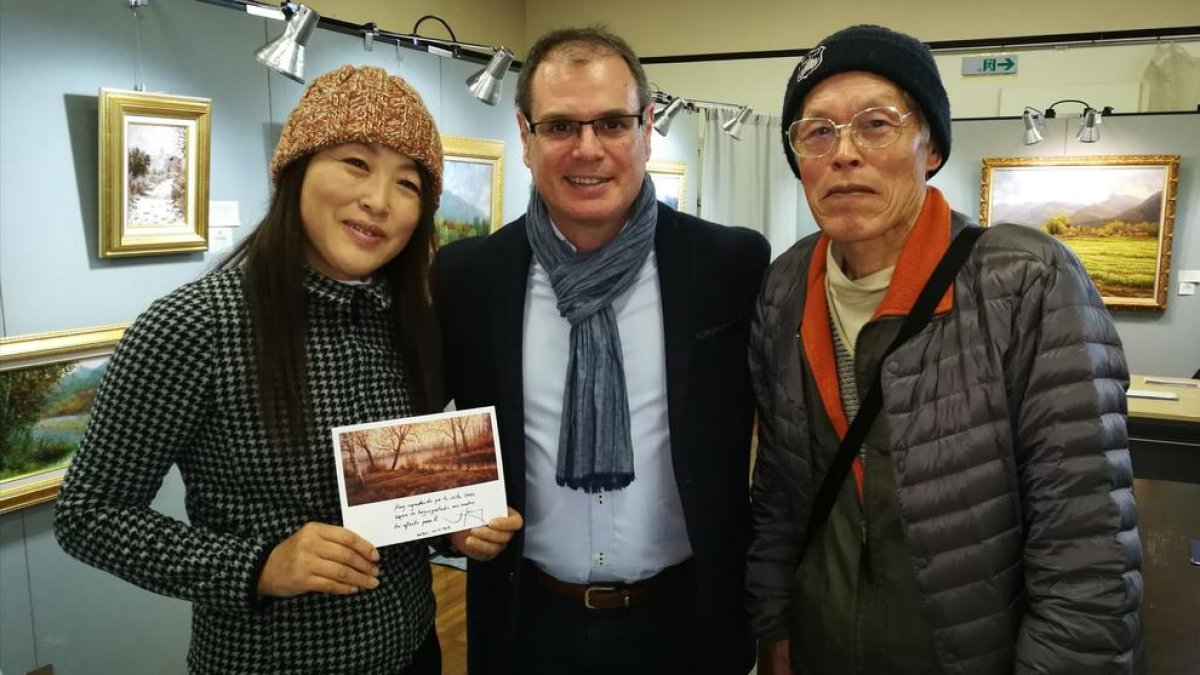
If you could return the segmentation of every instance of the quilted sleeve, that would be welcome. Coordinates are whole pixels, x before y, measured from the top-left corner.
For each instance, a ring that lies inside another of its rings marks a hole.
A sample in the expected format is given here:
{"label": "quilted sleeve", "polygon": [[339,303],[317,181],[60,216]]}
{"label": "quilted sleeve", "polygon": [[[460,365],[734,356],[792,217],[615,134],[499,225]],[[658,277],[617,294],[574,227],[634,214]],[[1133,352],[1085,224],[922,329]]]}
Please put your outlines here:
{"label": "quilted sleeve", "polygon": [[771,276],[768,272],[768,280],[756,306],[751,326],[750,347],[750,371],[757,405],[758,423],[757,446],[751,489],[752,538],[747,557],[746,588],[751,631],[761,640],[770,642],[787,639],[790,610],[792,581],[799,562],[797,531],[798,515],[795,509],[795,490],[789,489],[788,482],[797,480],[795,449],[789,449],[785,442],[784,415],[804,415],[803,410],[777,411],[775,401],[779,386],[776,380],[778,369],[771,361],[770,337],[786,330],[777,325],[777,314],[767,301]]}
{"label": "quilted sleeve", "polygon": [[[156,302],[131,326],[115,351],[100,388],[89,425],[66,476],[58,503],[54,528],[59,543],[70,555],[148,590],[229,611],[249,612],[253,607],[259,567],[268,552],[268,541],[223,534],[171,518],[149,507],[171,465],[192,449],[200,428],[208,422],[214,337],[212,310],[192,285]],[[203,495],[188,495],[188,503],[204,499]]]}
{"label": "quilted sleeve", "polygon": [[1140,635],[1139,608],[1142,594],[1141,555],[1125,422],[1127,367],[1115,326],[1080,262],[1062,245],[1054,246],[1051,262],[1025,274],[1025,287],[1015,326],[1015,340],[1005,358],[1011,392],[1019,392],[1015,428],[1018,475],[1027,537],[1024,560],[1027,601],[1016,645],[1016,673],[1132,673]]}

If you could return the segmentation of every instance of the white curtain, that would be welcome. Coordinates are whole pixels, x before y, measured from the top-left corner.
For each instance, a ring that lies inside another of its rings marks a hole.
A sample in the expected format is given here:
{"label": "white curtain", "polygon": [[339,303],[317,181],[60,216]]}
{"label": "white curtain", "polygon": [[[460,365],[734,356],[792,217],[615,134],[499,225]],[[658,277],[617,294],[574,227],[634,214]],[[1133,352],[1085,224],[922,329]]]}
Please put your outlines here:
{"label": "white curtain", "polygon": [[799,209],[804,207],[799,182],[792,173],[783,155],[779,117],[755,114],[745,121],[740,134],[742,140],[736,140],[722,130],[722,125],[736,116],[736,108],[706,108],[704,112],[699,215],[705,219],[727,225],[745,226],[765,234],[771,245],[773,258],[786,250],[800,237]]}

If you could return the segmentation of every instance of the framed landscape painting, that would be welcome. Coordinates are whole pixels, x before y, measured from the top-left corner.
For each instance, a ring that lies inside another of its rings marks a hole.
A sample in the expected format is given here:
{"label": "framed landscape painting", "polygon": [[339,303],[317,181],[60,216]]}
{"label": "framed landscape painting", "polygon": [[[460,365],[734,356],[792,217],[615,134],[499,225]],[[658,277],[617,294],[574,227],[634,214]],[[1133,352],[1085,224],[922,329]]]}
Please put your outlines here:
{"label": "framed landscape painting", "polygon": [[55,499],[69,462],[78,446],[91,415],[92,406],[101,380],[107,369],[110,354],[124,332],[124,324],[0,339],[0,418],[0,514]]}
{"label": "framed landscape painting", "polygon": [[984,158],[979,222],[985,226],[1008,222],[1039,229],[1062,241],[1078,255],[1109,309],[1166,309],[1179,165],[1179,155],[1034,158]]}
{"label": "framed landscape painting", "polygon": [[210,130],[210,103],[207,99],[106,89],[101,89],[99,97],[99,256],[103,258],[137,256],[207,250]]}
{"label": "framed landscape painting", "polygon": [[460,239],[486,235],[502,226],[502,201],[504,145],[502,141],[450,136],[442,136],[444,154],[443,191],[435,220],[438,245],[443,245]]}
{"label": "framed landscape painting", "polygon": [[687,163],[683,161],[661,160],[654,160],[647,163],[647,171],[655,187],[656,195],[658,200],[679,211],[691,213],[690,205],[687,200]]}

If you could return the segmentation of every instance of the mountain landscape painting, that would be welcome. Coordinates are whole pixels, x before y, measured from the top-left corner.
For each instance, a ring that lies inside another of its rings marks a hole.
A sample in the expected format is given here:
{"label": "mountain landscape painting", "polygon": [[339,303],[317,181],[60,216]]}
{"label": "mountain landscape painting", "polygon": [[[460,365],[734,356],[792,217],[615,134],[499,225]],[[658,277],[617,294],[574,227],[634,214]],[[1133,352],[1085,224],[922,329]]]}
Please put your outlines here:
{"label": "mountain landscape painting", "polygon": [[495,168],[491,164],[447,158],[444,165],[444,188],[439,207],[435,215],[435,222],[440,246],[464,238],[487,235],[493,227],[490,211],[491,197],[491,175]]}
{"label": "mountain landscape painting", "polygon": [[438,246],[444,245],[460,239],[487,235],[500,227],[503,162],[503,142],[466,137],[442,136],[444,154],[443,189],[439,206],[434,218]]}
{"label": "mountain landscape painting", "polygon": [[1105,301],[1111,306],[1164,308],[1178,162],[1163,162],[1163,157],[1095,157],[1091,158],[1017,159],[985,159],[981,219],[984,226],[1012,223],[1041,230],[1065,243],[1078,256]]}

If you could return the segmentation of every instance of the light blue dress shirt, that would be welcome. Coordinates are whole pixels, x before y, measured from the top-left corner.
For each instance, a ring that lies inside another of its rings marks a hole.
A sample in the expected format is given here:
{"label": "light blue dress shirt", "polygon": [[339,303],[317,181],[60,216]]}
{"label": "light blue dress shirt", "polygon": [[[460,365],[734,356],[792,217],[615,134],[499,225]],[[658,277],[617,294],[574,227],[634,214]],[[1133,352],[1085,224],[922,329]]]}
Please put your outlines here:
{"label": "light blue dress shirt", "polygon": [[555,480],[561,413],[570,345],[570,324],[558,313],[555,296],[546,271],[535,260],[531,266],[525,306],[523,352],[526,464],[525,556],[551,576],[570,583],[631,582],[645,579],[692,556],[672,464],[667,409],[664,334],[656,255],[651,251],[633,286],[613,302],[620,336],[629,399],[634,463],[634,481],[625,489],[590,493],[558,485]]}

